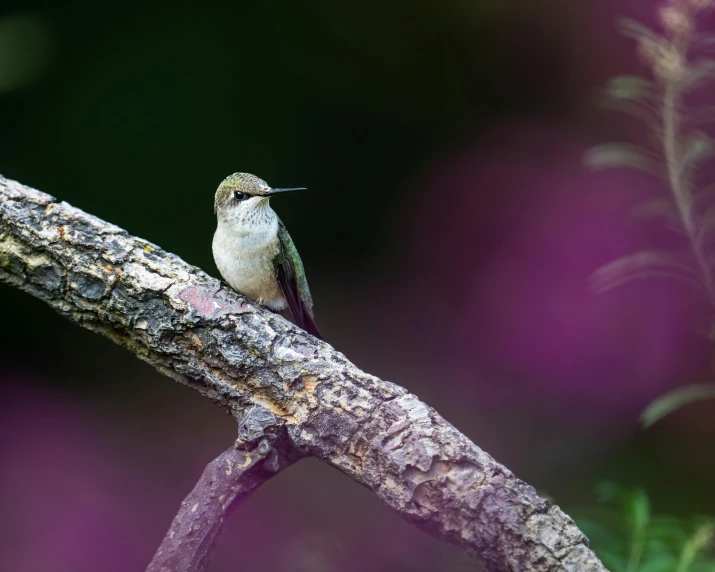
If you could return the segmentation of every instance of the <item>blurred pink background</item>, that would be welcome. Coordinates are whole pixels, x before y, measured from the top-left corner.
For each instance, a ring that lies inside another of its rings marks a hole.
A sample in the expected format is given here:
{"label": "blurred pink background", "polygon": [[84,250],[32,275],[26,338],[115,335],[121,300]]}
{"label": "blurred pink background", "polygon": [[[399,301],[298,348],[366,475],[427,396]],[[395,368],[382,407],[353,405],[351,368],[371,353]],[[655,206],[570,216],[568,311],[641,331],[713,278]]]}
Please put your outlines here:
{"label": "blurred pink background", "polygon": [[[306,265],[316,303],[317,318],[326,338],[364,370],[409,388],[496,458],[565,508],[593,503],[592,487],[604,478],[647,487],[657,510],[687,514],[715,512],[713,439],[715,432],[713,402],[688,406],[647,431],[640,429],[638,415],[653,399],[676,386],[708,379],[713,347],[695,331],[699,319],[708,318],[707,307],[685,283],[642,279],[599,295],[589,288],[589,276],[602,265],[622,255],[650,248],[683,248],[685,242],[658,222],[634,220],[631,207],[666,189],[654,177],[622,169],[595,173],[583,167],[583,154],[591,145],[613,140],[645,141],[645,132],[636,121],[598,107],[596,94],[610,76],[642,72],[631,41],[618,36],[614,22],[621,14],[654,26],[653,2],[602,0],[575,3],[555,0],[544,4],[507,2],[473,16],[501,25],[494,57],[508,58],[509,68],[494,60],[487,78],[493,82],[517,69],[534,92],[518,93],[526,102],[511,111],[485,115],[473,129],[455,133],[448,129],[416,160],[389,163],[398,180],[396,191],[375,202],[382,181],[354,168],[345,178],[361,177],[360,191],[337,196],[329,205],[358,242],[378,237],[373,254],[340,258],[341,242],[321,236],[324,228],[305,232]],[[148,563],[178,507],[207,463],[232,442],[235,424],[205,400],[132,359],[109,343],[62,321],[24,296],[3,287],[4,311],[14,304],[35,304],[36,323],[11,317],[7,329],[25,334],[21,352],[3,357],[4,393],[0,418],[0,568],[8,570],[105,571],[141,570]],[[315,461],[304,461],[267,484],[235,514],[219,544],[212,570],[342,571],[359,570],[470,570],[475,566],[456,548],[439,543],[396,517],[356,483]],[[32,335],[45,321],[53,332],[69,331],[78,345],[78,364],[58,363],[64,374],[55,379],[42,345],[33,346]],[[354,105],[344,114],[371,117],[386,113],[337,83],[316,106]],[[378,223],[350,212],[371,199],[383,218]],[[162,244],[160,228],[139,223],[130,229]],[[187,249],[187,258],[217,275],[209,260]],[[462,50],[484,50],[480,42],[463,38]],[[210,232],[197,231],[193,241],[210,242]],[[82,382],[70,378],[74,368],[82,367]],[[410,29],[410,8],[404,7],[404,26]],[[182,212],[195,210],[186,202],[173,206]],[[712,180],[715,170],[704,169],[701,180]],[[484,58],[471,72],[482,75]],[[288,223],[300,233],[300,217]],[[702,24],[712,30],[712,14]]]}

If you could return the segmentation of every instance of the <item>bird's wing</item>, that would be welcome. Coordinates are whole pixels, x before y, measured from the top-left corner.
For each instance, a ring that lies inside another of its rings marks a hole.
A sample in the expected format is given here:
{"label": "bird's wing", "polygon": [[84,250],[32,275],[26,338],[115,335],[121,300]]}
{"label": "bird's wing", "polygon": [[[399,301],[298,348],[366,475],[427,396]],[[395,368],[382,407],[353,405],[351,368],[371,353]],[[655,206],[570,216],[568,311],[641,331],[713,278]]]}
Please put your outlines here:
{"label": "bird's wing", "polygon": [[279,218],[278,232],[279,246],[279,252],[275,259],[276,275],[279,285],[286,300],[294,321],[297,325],[316,337],[322,338],[314,322],[313,309],[313,303],[301,258],[285,226]]}

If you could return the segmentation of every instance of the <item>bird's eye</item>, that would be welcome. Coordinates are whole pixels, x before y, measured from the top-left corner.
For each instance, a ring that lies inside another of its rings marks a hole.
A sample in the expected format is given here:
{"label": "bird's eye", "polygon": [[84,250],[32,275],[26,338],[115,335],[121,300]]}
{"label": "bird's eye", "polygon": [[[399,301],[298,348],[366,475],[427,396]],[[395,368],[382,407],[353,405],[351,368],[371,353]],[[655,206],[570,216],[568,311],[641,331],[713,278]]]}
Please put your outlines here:
{"label": "bird's eye", "polygon": [[233,195],[235,200],[237,201],[241,201],[248,197],[247,196],[246,194],[240,191],[234,191]]}

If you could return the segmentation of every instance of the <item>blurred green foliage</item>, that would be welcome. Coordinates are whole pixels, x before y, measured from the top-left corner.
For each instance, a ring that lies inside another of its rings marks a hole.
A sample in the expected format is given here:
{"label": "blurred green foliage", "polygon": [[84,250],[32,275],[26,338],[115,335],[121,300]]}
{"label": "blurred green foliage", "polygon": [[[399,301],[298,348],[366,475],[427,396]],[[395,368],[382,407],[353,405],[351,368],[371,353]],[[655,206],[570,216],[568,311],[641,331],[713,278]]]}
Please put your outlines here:
{"label": "blurred green foliage", "polygon": [[17,13],[0,19],[0,95],[30,85],[34,80],[38,80],[46,69],[52,56],[52,33],[44,19],[32,14]]}
{"label": "blurred green foliage", "polygon": [[712,572],[715,568],[715,554],[713,544],[715,533],[715,519],[700,517],[683,518],[652,514],[649,498],[642,489],[627,489],[613,483],[607,482],[599,485],[597,493],[603,505],[596,508],[571,511],[577,523],[591,541],[591,546],[611,572]]}

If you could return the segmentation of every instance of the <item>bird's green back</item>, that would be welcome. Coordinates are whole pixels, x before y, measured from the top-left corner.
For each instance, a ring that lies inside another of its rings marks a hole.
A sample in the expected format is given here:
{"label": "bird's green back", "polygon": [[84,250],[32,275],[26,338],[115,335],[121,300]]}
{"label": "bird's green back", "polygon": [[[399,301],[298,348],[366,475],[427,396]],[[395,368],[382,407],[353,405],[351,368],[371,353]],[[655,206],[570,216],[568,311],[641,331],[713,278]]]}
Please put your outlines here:
{"label": "bird's green back", "polygon": [[306,276],[303,264],[297,249],[288,232],[286,227],[279,217],[278,224],[278,237],[280,242],[281,248],[276,261],[277,265],[283,264],[284,260],[288,260],[293,267],[299,295],[309,312],[311,317],[314,317],[313,312],[313,303]]}

